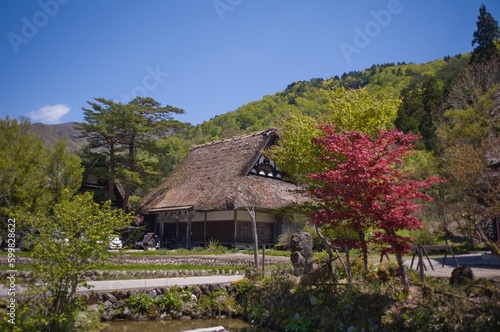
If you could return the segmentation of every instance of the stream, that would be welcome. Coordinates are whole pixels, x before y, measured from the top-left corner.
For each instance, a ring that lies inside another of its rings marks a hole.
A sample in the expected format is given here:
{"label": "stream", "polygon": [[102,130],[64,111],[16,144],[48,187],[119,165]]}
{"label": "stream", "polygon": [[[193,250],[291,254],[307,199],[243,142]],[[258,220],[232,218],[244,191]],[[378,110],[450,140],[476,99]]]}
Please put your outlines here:
{"label": "stream", "polygon": [[187,320],[139,321],[117,321],[107,322],[108,326],[104,328],[101,332],[137,332],[152,331],[179,332],[201,328],[206,328],[210,327],[223,326],[232,332],[270,332],[271,330],[262,328],[252,327],[246,322],[238,319],[195,319],[191,320]]}

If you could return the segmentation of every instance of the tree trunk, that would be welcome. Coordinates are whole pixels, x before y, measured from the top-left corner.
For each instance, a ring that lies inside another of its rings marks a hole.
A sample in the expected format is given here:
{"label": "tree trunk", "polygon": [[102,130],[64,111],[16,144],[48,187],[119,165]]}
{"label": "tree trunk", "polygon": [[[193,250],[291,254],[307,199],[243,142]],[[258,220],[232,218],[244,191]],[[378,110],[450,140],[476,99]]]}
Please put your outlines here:
{"label": "tree trunk", "polygon": [[115,149],[114,142],[112,139],[109,143],[110,158],[108,170],[108,181],[107,200],[113,201],[112,200],[114,191],[115,179],[116,174],[115,173],[115,167],[116,169],[115,160]]}
{"label": "tree trunk", "polygon": [[395,254],[397,262],[399,267],[401,278],[402,284],[403,282],[404,288],[405,290],[409,290],[409,283],[408,276],[406,270],[404,266],[404,260],[401,251],[396,251]]}
{"label": "tree trunk", "polygon": [[369,268],[368,259],[368,250],[367,243],[365,239],[365,233],[361,231],[359,233],[359,237],[360,239],[362,252],[364,265],[364,271],[367,272],[368,272]]}
{"label": "tree trunk", "polygon": [[[133,133],[130,139],[128,149],[128,156],[126,164],[126,169],[131,173],[134,171],[135,167],[135,160],[134,155],[136,135],[137,134]],[[129,199],[132,189],[132,183],[131,185],[130,180],[129,178],[125,184],[125,185],[123,201],[122,208],[124,211],[128,212],[128,203]]]}
{"label": "tree trunk", "polygon": [[346,265],[343,261],[336,247],[335,248],[336,257],[335,258],[333,257],[332,246],[320,231],[318,225],[315,225],[315,229],[317,234],[320,238],[322,241],[329,256],[329,274],[330,272],[333,276],[333,268],[332,266],[334,259],[339,259],[340,262],[348,278],[348,279],[350,283],[351,279],[350,266],[346,266]]}

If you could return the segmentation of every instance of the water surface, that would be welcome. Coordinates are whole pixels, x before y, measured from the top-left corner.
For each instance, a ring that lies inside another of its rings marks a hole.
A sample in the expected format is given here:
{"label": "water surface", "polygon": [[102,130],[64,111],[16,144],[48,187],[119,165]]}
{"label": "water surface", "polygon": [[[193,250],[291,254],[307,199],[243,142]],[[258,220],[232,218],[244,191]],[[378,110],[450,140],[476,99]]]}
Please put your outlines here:
{"label": "water surface", "polygon": [[238,319],[194,319],[185,321],[181,320],[149,321],[114,321],[107,323],[108,327],[104,328],[101,332],[142,332],[151,331],[158,332],[162,331],[169,332],[180,332],[200,328],[206,328],[210,327],[223,326],[232,332],[257,332],[272,331],[267,329],[252,327],[246,322]]}

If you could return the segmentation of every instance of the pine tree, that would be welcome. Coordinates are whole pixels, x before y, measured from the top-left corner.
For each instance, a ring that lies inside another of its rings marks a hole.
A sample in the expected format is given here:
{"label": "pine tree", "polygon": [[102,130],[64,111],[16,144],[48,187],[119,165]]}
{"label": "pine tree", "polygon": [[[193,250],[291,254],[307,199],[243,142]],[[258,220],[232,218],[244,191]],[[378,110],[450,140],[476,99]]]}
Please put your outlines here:
{"label": "pine tree", "polygon": [[483,3],[480,8],[477,23],[477,29],[473,35],[472,46],[478,45],[474,49],[471,59],[471,63],[480,63],[489,60],[494,56],[498,54],[498,51],[495,44],[495,41],[500,38],[500,32],[497,21],[493,17],[486,9]]}
{"label": "pine tree", "polygon": [[89,142],[86,153],[86,157],[92,157],[105,165],[102,175],[108,182],[107,201],[113,198],[115,180],[119,180],[125,186],[125,191],[122,208],[128,210],[128,200],[134,186],[139,186],[143,180],[144,176],[149,177],[147,161],[140,158],[138,150],[146,151],[155,140],[167,135],[168,131],[182,126],[180,122],[173,119],[172,114],[182,114],[185,110],[168,105],[164,106],[150,97],[138,97],[126,104],[116,103],[112,100],[101,98],[95,98],[96,102],[88,102],[90,109],[83,108],[85,122],[80,124],[78,128]]}

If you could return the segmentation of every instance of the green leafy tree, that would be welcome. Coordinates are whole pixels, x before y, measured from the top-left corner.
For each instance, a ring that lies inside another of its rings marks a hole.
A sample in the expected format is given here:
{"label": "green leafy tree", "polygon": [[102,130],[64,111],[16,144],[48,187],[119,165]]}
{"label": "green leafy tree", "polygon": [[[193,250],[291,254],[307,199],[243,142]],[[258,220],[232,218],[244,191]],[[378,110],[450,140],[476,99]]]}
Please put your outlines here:
{"label": "green leafy tree", "polygon": [[321,92],[325,107],[329,110],[327,114],[319,119],[293,112],[288,112],[278,124],[281,129],[279,142],[269,150],[269,155],[280,167],[284,171],[289,174],[293,181],[307,186],[309,173],[321,171],[324,166],[317,160],[321,153],[311,141],[312,137],[321,137],[321,132],[317,126],[321,121],[333,123],[340,128],[347,130],[356,130],[373,135],[377,133],[377,128],[385,129],[392,128],[399,104],[399,100],[377,93],[371,93],[366,90],[347,90],[340,88],[329,91],[325,90]]}
{"label": "green leafy tree", "polygon": [[[30,122],[22,117],[20,120],[4,118],[0,120],[0,163],[0,214],[1,218],[23,216],[42,211],[49,211],[52,205],[70,197],[79,190],[82,178],[82,170],[80,159],[75,155],[65,150],[66,144],[62,141],[57,142],[53,148],[46,147],[41,140],[30,131]],[[22,217],[19,221],[19,231],[26,229]]]}
{"label": "green leafy tree", "polygon": [[321,132],[317,127],[318,123],[314,118],[304,115],[288,113],[280,123],[280,141],[268,150],[268,156],[286,173],[290,176],[292,181],[297,183],[304,184],[308,182],[308,175],[315,170],[319,171],[321,168],[317,161],[320,153],[316,146],[312,143],[311,138],[320,136]]}
{"label": "green leafy tree", "polygon": [[14,214],[32,212],[44,205],[47,200],[45,185],[45,169],[48,153],[46,148],[41,140],[29,132],[30,124],[28,120],[22,117],[20,120],[6,118],[0,119],[0,155],[0,215],[5,218]]}
{"label": "green leafy tree", "polygon": [[493,57],[498,55],[498,50],[495,41],[500,38],[500,32],[497,21],[494,18],[486,9],[485,5],[482,4],[479,10],[479,14],[477,22],[477,29],[473,35],[472,46],[478,45],[474,49],[471,59],[471,63],[477,63],[487,61]]}
{"label": "green leafy tree", "polygon": [[55,144],[53,151],[50,152],[46,169],[47,175],[46,184],[46,188],[51,194],[53,198],[52,203],[59,203],[70,198],[80,189],[82,180],[83,168],[80,157],[70,152],[66,151],[66,142],[62,140]]}
{"label": "green leafy tree", "polygon": [[370,93],[367,89],[347,90],[342,88],[331,91],[323,91],[326,102],[329,111],[326,116],[326,122],[331,122],[340,128],[347,130],[357,130],[374,135],[380,129],[386,130],[394,127],[394,121],[396,117],[399,104],[399,100],[383,93]]}
{"label": "green leafy tree", "polygon": [[488,136],[497,137],[496,130],[498,126],[498,120],[493,113],[495,97],[498,92],[498,87],[494,86],[485,92],[478,93],[477,100],[465,109],[449,109],[444,114],[444,119],[440,122],[437,133],[439,138],[441,154],[440,159],[442,166],[441,172],[448,181],[442,205],[446,206],[447,210],[453,221],[458,222],[464,235],[471,243],[482,242],[495,251],[499,249],[484,236],[484,230],[481,226],[483,221],[496,216],[498,212],[498,203],[500,199],[500,189],[497,181],[489,172],[485,157],[488,149],[487,140]]}
{"label": "green leafy tree", "polygon": [[494,97],[499,88],[495,86],[485,91],[479,92],[476,100],[470,106],[466,103],[462,105],[464,108],[457,109],[451,108],[445,111],[442,118],[439,121],[437,132],[440,148],[442,149],[466,142],[471,145],[480,146],[486,137],[489,127],[492,122],[491,113]]}
{"label": "green leafy tree", "polygon": [[109,256],[108,246],[109,242],[109,236],[132,222],[132,215],[126,215],[123,211],[111,209],[109,200],[101,206],[94,202],[90,193],[76,195],[70,200],[64,200],[54,206],[51,213],[39,213],[29,218],[30,228],[35,231],[27,239],[33,244],[29,256],[34,259],[30,269],[32,275],[27,290],[23,295],[26,299],[25,304],[27,310],[21,310],[20,315],[16,317],[18,324],[23,327],[23,331],[73,331],[74,325],[78,311],[83,310],[82,304],[77,299],[77,290],[81,287],[88,287],[85,281],[85,272],[94,269],[104,262]]}

